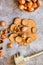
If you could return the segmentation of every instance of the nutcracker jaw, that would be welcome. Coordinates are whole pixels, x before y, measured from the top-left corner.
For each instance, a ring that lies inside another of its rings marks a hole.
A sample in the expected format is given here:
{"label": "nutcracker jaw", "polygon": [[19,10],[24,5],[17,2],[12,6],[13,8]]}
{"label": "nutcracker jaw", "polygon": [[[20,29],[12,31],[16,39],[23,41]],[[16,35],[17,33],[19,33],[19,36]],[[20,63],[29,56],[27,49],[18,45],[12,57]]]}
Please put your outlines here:
{"label": "nutcracker jaw", "polygon": [[20,53],[18,53],[14,55],[14,64],[17,65],[25,65],[25,62],[23,56],[20,55]]}

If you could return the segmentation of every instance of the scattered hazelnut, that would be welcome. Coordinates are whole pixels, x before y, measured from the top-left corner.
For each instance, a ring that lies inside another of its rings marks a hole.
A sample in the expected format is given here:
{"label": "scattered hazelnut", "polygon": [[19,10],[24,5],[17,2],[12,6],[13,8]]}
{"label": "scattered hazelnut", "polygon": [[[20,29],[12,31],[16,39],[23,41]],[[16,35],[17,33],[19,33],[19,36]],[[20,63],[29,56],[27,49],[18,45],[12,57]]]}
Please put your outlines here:
{"label": "scattered hazelnut", "polygon": [[6,39],[6,35],[1,35],[1,39]]}
{"label": "scattered hazelnut", "polygon": [[1,34],[5,34],[5,30],[1,30],[0,33]]}
{"label": "scattered hazelnut", "polygon": [[10,29],[6,29],[5,31],[5,35],[6,34],[10,33]]}
{"label": "scattered hazelnut", "polygon": [[3,43],[3,40],[0,40],[0,44]]}
{"label": "scattered hazelnut", "polygon": [[8,48],[12,48],[14,46],[10,43],[8,43],[7,46]]}
{"label": "scattered hazelnut", "polygon": [[2,21],[1,24],[1,26],[5,27],[6,26],[6,22],[4,21]]}
{"label": "scattered hazelnut", "polygon": [[0,53],[0,57],[3,56],[3,52],[1,50]]}
{"label": "scattered hazelnut", "polygon": [[0,50],[4,49],[2,48],[4,47],[0,47]]}

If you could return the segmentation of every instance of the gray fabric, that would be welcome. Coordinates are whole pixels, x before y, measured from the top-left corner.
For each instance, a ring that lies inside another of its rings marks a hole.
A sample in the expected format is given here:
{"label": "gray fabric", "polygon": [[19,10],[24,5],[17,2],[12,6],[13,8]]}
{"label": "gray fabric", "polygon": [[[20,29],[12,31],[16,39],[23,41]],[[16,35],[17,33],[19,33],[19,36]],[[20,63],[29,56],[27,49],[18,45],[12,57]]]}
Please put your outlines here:
{"label": "gray fabric", "polygon": [[[18,8],[17,0],[0,0],[0,20],[5,20],[7,22],[7,26],[3,28],[4,27],[0,27],[0,29],[4,29],[8,27],[13,21],[13,19],[17,17],[21,17],[22,19],[26,18],[27,19],[34,19],[36,22],[37,29],[38,31],[37,32],[38,36],[37,40],[33,42],[27,46],[23,47],[25,46],[21,46],[16,43],[11,43],[13,44],[13,48],[12,49],[8,49],[7,47],[7,43],[11,42],[7,39],[3,41],[5,42],[2,44],[2,45],[4,49],[3,50],[4,56],[2,57],[0,57],[0,65],[14,65],[13,59],[13,55],[17,52],[19,51],[21,54],[22,55],[29,55],[33,53],[37,52],[41,50],[43,50],[43,6],[38,9],[34,12],[28,13],[30,12],[20,11]],[[43,55],[41,55],[37,57],[28,61],[26,64],[29,65],[43,65]]]}

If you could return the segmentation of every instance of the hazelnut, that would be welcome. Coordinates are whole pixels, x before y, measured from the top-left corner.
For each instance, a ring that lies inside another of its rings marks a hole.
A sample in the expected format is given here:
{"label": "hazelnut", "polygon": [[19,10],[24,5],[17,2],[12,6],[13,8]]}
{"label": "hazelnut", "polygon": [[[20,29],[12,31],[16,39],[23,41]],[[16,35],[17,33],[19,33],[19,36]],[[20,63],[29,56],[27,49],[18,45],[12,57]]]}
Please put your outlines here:
{"label": "hazelnut", "polygon": [[19,5],[19,8],[22,10],[24,10],[24,5]]}
{"label": "hazelnut", "polygon": [[33,2],[37,2],[37,0],[32,0]]}
{"label": "hazelnut", "polygon": [[27,7],[30,7],[28,8],[32,7],[33,3],[31,1],[27,3]]}
{"label": "hazelnut", "polygon": [[5,34],[5,30],[1,30],[0,32],[1,34]]}
{"label": "hazelnut", "polygon": [[6,29],[5,32],[5,34],[10,33],[10,29]]}
{"label": "hazelnut", "polygon": [[6,35],[1,35],[1,38],[4,39],[6,38]]}
{"label": "hazelnut", "polygon": [[0,57],[3,56],[3,52],[1,50],[0,53]]}
{"label": "hazelnut", "polygon": [[21,18],[17,18],[14,20],[14,24],[18,26],[19,25],[21,25]]}
{"label": "hazelnut", "polygon": [[25,41],[23,45],[26,46],[27,46],[27,42]]}
{"label": "hazelnut", "polygon": [[14,46],[10,43],[8,43],[7,46],[8,48],[12,48]]}
{"label": "hazelnut", "polygon": [[42,1],[40,0],[38,2],[39,7],[40,6],[42,5]]}
{"label": "hazelnut", "polygon": [[25,0],[19,0],[17,1],[21,4],[25,4]]}
{"label": "hazelnut", "polygon": [[22,37],[18,36],[17,36],[15,40],[17,41],[15,42],[19,42],[17,43],[22,42]]}
{"label": "hazelnut", "polygon": [[0,44],[3,43],[3,40],[0,40]]}
{"label": "hazelnut", "polygon": [[30,36],[27,40],[28,45],[32,40]]}
{"label": "hazelnut", "polygon": [[23,27],[22,30],[22,32],[26,32],[28,28],[29,27]]}
{"label": "hazelnut", "polygon": [[37,3],[33,3],[33,8],[37,8],[38,7]]}
{"label": "hazelnut", "polygon": [[4,21],[2,21],[1,24],[1,26],[5,27],[6,26],[6,22]]}
{"label": "hazelnut", "polygon": [[35,10],[33,9],[35,8],[32,7],[28,8],[29,13],[30,12],[33,12]]}
{"label": "hazelnut", "polygon": [[12,24],[10,27],[10,31],[14,32],[15,30],[15,26],[16,28],[15,24]]}
{"label": "hazelnut", "polygon": [[36,33],[37,31],[36,27],[32,27],[32,33]]}
{"label": "hazelnut", "polygon": [[30,19],[28,21],[28,26],[31,27],[35,26],[36,24],[34,20]]}
{"label": "hazelnut", "polygon": [[12,42],[15,42],[15,36],[16,38],[18,34],[12,34],[9,36],[9,40]]}
{"label": "hazelnut", "polygon": [[21,35],[23,36],[22,37],[25,39],[27,38],[27,34],[25,33]]}
{"label": "hazelnut", "polygon": [[28,26],[29,22],[29,20],[25,20],[27,19],[23,20],[22,21],[22,25],[24,25]]}

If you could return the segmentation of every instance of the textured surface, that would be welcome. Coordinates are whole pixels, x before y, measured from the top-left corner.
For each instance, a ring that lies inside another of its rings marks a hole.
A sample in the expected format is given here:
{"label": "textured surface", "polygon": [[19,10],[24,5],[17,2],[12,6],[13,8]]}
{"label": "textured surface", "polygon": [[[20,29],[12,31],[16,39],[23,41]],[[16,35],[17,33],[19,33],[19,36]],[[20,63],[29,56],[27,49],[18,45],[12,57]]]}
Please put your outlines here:
{"label": "textured surface", "polygon": [[[14,65],[13,59],[13,55],[17,52],[20,51],[21,55],[28,55],[29,53],[29,55],[33,53],[37,52],[41,50],[43,50],[43,6],[41,7],[36,11],[31,13],[25,12],[23,12],[18,9],[18,5],[16,1],[17,0],[0,0],[0,20],[5,20],[7,23],[7,27],[4,28],[4,29],[8,27],[13,21],[13,20],[15,17],[19,17],[28,19],[32,19],[36,20],[37,27],[38,31],[37,30],[38,36],[37,40],[33,42],[29,45],[24,47],[25,46],[21,46],[16,43],[13,43],[13,48],[12,49],[8,49],[6,44],[11,41],[7,40],[9,39],[4,40],[4,43],[2,45],[4,49],[3,50],[4,56],[2,57],[0,57],[0,65]],[[25,64],[30,65],[43,65],[43,55],[39,56],[33,59],[30,60]],[[0,29],[3,29],[1,26]]]}

